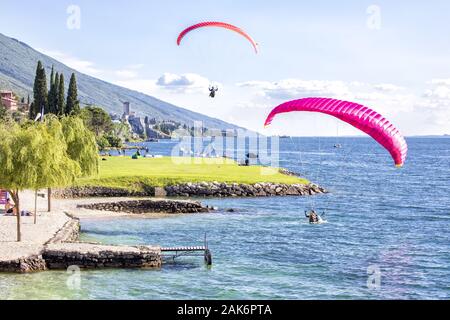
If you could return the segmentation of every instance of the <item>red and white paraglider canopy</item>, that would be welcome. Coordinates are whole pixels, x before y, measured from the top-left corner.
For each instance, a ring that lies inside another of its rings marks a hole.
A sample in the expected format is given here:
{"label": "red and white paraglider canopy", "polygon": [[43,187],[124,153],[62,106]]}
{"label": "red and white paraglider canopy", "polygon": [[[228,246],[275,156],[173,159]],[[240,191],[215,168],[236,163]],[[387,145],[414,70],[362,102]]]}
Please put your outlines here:
{"label": "red and white paraglider canopy", "polygon": [[190,32],[197,29],[207,27],[215,27],[224,28],[235,32],[241,35],[247,39],[252,45],[256,53],[258,53],[258,44],[243,30],[233,25],[227,23],[221,22],[215,22],[212,21],[208,22],[202,22],[191,26],[182,31],[178,37],[177,42],[178,45],[180,45],[183,38]]}

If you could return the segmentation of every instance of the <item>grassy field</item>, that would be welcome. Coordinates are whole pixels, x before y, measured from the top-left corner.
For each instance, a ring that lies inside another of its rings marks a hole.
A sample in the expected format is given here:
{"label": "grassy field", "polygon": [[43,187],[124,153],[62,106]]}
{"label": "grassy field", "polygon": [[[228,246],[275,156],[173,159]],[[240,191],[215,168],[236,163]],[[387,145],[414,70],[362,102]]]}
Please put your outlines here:
{"label": "grassy field", "polygon": [[262,182],[283,183],[287,184],[308,183],[307,180],[279,173],[277,169],[254,166],[247,167],[239,165],[232,160],[218,159],[184,158],[142,158],[134,160],[129,157],[108,157],[106,161],[101,161],[99,173],[98,177],[78,179],[77,186],[100,186],[118,188],[125,188],[133,190],[141,190],[143,185],[152,186],[163,186],[172,185],[190,182],[194,183],[203,181],[210,182],[216,181],[230,183],[243,183],[252,184]]}

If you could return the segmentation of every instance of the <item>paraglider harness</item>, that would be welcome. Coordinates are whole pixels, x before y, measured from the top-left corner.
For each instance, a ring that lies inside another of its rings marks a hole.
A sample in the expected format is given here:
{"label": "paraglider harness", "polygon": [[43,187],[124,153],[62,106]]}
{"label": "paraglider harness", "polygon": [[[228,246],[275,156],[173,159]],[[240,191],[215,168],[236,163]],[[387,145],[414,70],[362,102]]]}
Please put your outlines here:
{"label": "paraglider harness", "polygon": [[215,98],[216,92],[219,90],[217,86],[216,87],[212,86],[209,87],[210,95],[208,95],[212,98]]}

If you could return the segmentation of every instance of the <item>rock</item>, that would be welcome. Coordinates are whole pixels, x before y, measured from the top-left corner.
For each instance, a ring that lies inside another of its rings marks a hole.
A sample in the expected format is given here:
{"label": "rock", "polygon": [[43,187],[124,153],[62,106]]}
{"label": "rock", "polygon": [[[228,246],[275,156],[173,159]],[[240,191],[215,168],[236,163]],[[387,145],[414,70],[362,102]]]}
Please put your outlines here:
{"label": "rock", "polygon": [[167,193],[165,189],[161,187],[156,187],[154,190],[154,196],[157,197],[166,197],[167,195]]}

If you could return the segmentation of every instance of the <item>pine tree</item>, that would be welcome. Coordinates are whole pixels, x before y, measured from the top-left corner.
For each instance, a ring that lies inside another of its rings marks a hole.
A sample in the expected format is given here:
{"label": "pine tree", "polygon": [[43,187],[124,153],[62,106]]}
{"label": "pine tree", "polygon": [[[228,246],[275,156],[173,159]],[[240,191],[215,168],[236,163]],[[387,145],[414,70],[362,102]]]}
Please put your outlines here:
{"label": "pine tree", "polygon": [[30,119],[34,119],[39,112],[41,112],[41,108],[47,108],[48,103],[47,86],[47,82],[45,70],[42,65],[41,61],[38,61],[35,78],[33,90],[34,101],[33,104],[33,108],[30,108]]}
{"label": "pine tree", "polygon": [[65,114],[68,115],[73,114],[77,114],[80,112],[80,108],[77,93],[77,87],[76,78],[74,73],[72,73],[70,80],[68,91],[66,106]]}
{"label": "pine tree", "polygon": [[65,91],[64,76],[61,72],[59,79],[58,90],[58,98],[57,113],[59,116],[63,116],[65,112],[65,95],[64,97]]}

